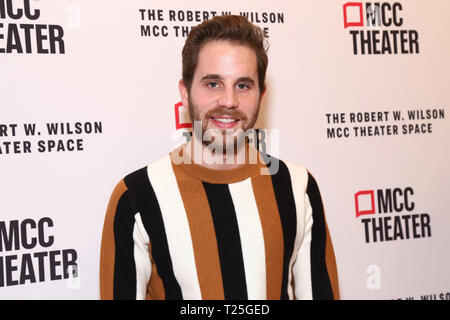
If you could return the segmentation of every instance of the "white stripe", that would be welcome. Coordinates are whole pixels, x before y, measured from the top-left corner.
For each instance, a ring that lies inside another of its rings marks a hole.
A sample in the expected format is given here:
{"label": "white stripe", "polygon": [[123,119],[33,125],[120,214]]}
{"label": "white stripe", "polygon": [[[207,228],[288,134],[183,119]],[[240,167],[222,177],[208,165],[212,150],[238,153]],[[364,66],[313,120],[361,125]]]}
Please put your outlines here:
{"label": "white stripe", "polygon": [[190,299],[194,300],[201,299],[201,293],[197,273],[192,242],[187,216],[178,186],[169,155],[168,155],[148,166],[148,176],[157,198],[161,211],[168,242],[169,250],[173,266],[175,277],[180,285],[184,299]]}
{"label": "white stripe", "polygon": [[152,273],[151,266],[151,262],[149,252],[149,237],[143,225],[139,212],[135,216],[135,221],[133,229],[134,251],[134,257],[136,269],[136,300],[146,300],[147,285]]}
{"label": "white stripe", "polygon": [[[310,268],[310,239],[311,241],[310,229],[312,225],[312,219],[311,212],[306,210],[309,206],[309,199],[305,199],[308,175],[306,169],[293,163],[284,161],[289,170],[296,209],[297,219],[297,232],[295,240],[294,251],[290,261],[289,268],[293,272],[289,272],[288,285],[288,291],[289,299],[294,299],[292,284],[292,275],[294,275],[295,295],[295,299],[305,299],[312,298]],[[304,204],[306,200],[308,205]]]}
{"label": "white stripe", "polygon": [[267,298],[266,287],[266,277],[265,248],[263,234],[259,213],[253,191],[251,180],[250,178],[238,183],[230,184],[229,187],[236,213],[241,242],[247,286],[248,300],[263,300]]}
{"label": "white stripe", "polygon": [[305,233],[300,247],[298,251],[298,255],[297,260],[293,266],[293,272],[295,280],[295,293],[296,299],[301,300],[310,300],[313,298],[312,293],[311,263],[311,250],[310,252],[311,244],[311,234],[313,222],[312,211],[310,204],[308,194],[305,197],[305,219],[306,217]]}

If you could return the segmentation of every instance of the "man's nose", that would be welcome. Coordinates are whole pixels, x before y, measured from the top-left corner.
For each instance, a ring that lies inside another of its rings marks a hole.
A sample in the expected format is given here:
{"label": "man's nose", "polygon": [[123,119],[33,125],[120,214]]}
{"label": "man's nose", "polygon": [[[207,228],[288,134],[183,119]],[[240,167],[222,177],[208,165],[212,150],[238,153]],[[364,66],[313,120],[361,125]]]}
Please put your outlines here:
{"label": "man's nose", "polygon": [[219,99],[219,103],[221,107],[224,107],[230,109],[239,107],[238,106],[238,101],[237,94],[234,89],[235,88],[228,88],[224,90],[223,90],[221,95]]}

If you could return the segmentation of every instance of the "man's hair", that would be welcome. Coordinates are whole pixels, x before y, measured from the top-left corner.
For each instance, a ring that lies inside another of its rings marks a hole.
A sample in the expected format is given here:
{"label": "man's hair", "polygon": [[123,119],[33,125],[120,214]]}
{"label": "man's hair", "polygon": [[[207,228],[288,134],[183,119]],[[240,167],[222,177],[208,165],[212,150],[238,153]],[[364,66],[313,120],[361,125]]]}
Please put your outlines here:
{"label": "man's hair", "polygon": [[197,66],[199,53],[206,43],[219,40],[226,41],[240,45],[247,46],[255,52],[257,60],[258,76],[258,82],[260,93],[265,89],[265,78],[268,62],[266,43],[264,39],[264,35],[261,29],[253,24],[244,17],[236,15],[227,15],[223,16],[217,16],[210,20],[205,21],[191,30],[188,36],[182,51],[182,73],[183,81],[188,90],[190,91],[195,70]]}

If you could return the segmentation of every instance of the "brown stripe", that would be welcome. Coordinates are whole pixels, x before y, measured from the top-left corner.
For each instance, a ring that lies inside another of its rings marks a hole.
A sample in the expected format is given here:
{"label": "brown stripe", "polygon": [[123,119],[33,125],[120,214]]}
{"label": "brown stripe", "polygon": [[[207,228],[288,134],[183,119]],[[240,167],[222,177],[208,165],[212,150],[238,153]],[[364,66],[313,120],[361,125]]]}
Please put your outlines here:
{"label": "brown stripe", "polygon": [[255,198],[260,216],[264,239],[265,246],[266,268],[267,290],[267,300],[279,300],[281,297],[281,291],[283,271],[283,265],[284,245],[282,227],[275,196],[270,175],[261,175],[252,178],[252,184]]}
{"label": "brown stripe", "polygon": [[163,282],[159,274],[155,263],[151,254],[151,243],[149,243],[149,249],[151,260],[152,265],[151,270],[152,268],[152,273],[149,281],[147,287],[147,292],[146,299],[149,300],[165,300],[165,292]]}
{"label": "brown stripe", "polygon": [[[187,151],[191,147],[191,154],[195,154],[194,142],[189,144],[185,144],[174,150],[171,154],[172,160],[189,175],[205,182],[216,184],[223,184],[236,183],[246,179],[253,175],[260,166],[259,162],[262,160],[258,151],[251,146],[247,144],[247,152],[244,153],[245,159],[245,163],[234,168],[223,170],[219,170],[208,168],[201,164],[194,163],[190,158]],[[240,159],[236,158],[237,162]]]}
{"label": "brown stripe", "polygon": [[186,174],[180,166],[173,164],[173,168],[187,215],[193,247],[196,265],[199,284],[202,296],[202,299],[211,300],[224,300],[224,292],[222,278],[216,235],[207,197],[201,181],[197,180]]}
{"label": "brown stripe", "polygon": [[123,179],[116,186],[113,191],[110,199],[108,205],[104,222],[101,245],[100,262],[100,298],[103,300],[113,300],[114,280],[115,254],[114,221],[118,203],[123,194],[128,190]]}
{"label": "brown stripe", "polygon": [[335,256],[332,242],[328,228],[325,222],[326,232],[325,258],[326,265],[332,288],[334,301],[340,299],[339,287],[338,283],[337,268]]}

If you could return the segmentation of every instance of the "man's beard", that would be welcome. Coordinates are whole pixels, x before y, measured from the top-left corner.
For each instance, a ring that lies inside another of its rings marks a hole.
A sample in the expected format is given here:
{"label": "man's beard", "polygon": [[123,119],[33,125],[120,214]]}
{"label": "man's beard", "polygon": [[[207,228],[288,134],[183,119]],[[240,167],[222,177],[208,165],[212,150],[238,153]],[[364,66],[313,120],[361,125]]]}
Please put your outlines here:
{"label": "man's beard", "polygon": [[[258,100],[258,105],[255,112],[249,116],[249,117],[237,109],[229,109],[222,107],[218,107],[208,111],[202,116],[189,94],[188,99],[189,106],[188,110],[193,127],[193,137],[202,143],[206,147],[216,150],[222,147],[222,154],[226,154],[235,153],[244,145],[245,137],[247,130],[253,128],[257,119],[260,107],[260,103]],[[209,122],[211,118],[220,118],[221,116],[225,116],[237,119],[244,125],[241,128],[231,129],[207,128]],[[201,130],[195,129],[196,123],[201,123]]]}

